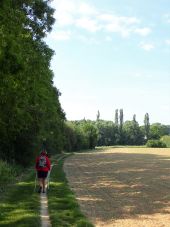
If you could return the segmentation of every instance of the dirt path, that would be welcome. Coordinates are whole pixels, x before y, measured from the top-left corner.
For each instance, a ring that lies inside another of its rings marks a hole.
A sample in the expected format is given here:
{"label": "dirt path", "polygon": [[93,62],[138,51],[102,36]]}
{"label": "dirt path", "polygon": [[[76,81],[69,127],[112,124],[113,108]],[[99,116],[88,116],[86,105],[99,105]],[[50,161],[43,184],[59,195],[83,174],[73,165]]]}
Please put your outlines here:
{"label": "dirt path", "polygon": [[41,206],[41,213],[40,211],[41,217],[41,227],[51,227],[51,223],[49,218],[48,209],[48,202],[46,193],[42,193],[40,194]]}
{"label": "dirt path", "polygon": [[96,152],[76,154],[66,159],[64,167],[70,186],[75,193],[78,201],[84,214],[93,222],[96,227],[111,227],[109,226],[119,227],[170,227],[170,149],[146,149],[140,148],[136,149],[120,148],[115,148],[113,149],[100,151]]}

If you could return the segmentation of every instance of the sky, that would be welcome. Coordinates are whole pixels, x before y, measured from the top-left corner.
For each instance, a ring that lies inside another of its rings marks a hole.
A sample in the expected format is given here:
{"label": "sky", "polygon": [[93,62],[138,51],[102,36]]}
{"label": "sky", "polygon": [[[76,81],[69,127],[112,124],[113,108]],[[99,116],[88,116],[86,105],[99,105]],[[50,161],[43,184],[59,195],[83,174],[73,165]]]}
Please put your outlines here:
{"label": "sky", "polygon": [[136,114],[136,119],[142,126],[145,113],[149,113],[150,120],[150,124],[158,122],[163,124],[170,125],[170,0],[108,0],[52,0],[51,5],[55,10],[54,16],[56,20],[51,33],[46,37],[45,42],[56,52],[51,62],[51,68],[54,73],[54,85],[58,88],[61,93],[60,100],[61,105],[66,115],[67,120],[77,120],[86,119],[95,120],[99,109],[101,119],[114,121],[115,113],[115,109],[123,109],[124,115],[124,121],[133,119],[133,115]]}

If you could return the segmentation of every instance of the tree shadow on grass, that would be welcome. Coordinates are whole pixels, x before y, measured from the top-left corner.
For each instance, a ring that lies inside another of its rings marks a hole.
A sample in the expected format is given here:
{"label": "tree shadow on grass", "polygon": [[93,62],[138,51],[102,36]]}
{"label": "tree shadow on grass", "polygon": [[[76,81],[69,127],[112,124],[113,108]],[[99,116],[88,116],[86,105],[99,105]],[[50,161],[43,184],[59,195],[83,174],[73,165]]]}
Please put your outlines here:
{"label": "tree shadow on grass", "polygon": [[12,189],[11,189],[3,200],[0,204],[0,226],[19,227],[39,227],[40,225],[39,209],[40,209],[39,197],[34,191],[34,182],[29,179],[26,180],[21,182],[14,185]]}
{"label": "tree shadow on grass", "polygon": [[[131,153],[108,153],[106,154],[102,153],[77,155],[72,157],[72,161],[68,161],[66,164],[66,168],[67,176],[70,182],[70,185],[76,194],[81,206],[85,213],[87,215],[103,221],[108,221],[112,219],[121,219],[135,217],[139,215],[149,215],[158,213],[163,214],[170,214],[170,156],[162,156],[153,154]],[[71,175],[72,171],[75,175]]]}

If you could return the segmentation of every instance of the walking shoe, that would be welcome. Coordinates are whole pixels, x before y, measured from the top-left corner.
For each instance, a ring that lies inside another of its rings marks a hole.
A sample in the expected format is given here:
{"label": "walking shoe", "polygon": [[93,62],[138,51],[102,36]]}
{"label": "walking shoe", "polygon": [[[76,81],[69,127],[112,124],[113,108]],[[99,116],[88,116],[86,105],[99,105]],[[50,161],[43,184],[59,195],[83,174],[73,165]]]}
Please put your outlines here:
{"label": "walking shoe", "polygon": [[42,187],[40,186],[38,190],[38,193],[41,193]]}

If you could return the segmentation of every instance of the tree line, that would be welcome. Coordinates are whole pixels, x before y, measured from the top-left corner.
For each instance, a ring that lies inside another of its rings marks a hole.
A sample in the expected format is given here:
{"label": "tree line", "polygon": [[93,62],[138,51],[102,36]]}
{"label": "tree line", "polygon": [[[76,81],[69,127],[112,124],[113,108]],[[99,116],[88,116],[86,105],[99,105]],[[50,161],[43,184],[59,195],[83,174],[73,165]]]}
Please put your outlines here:
{"label": "tree line", "polygon": [[149,140],[159,140],[162,136],[170,134],[170,126],[164,125],[158,123],[150,124],[149,117],[148,113],[145,114],[144,119],[144,123],[141,127],[136,119],[136,115],[134,114],[132,119],[124,122],[124,118],[123,109],[116,109],[114,119],[113,121],[108,121],[100,119],[100,112],[97,113],[96,121],[86,120],[85,119],[78,121],[70,121],[66,122],[66,128],[65,135],[67,143],[64,148],[69,151],[84,149],[88,149],[95,148],[95,146],[103,146],[124,145],[144,145]]}
{"label": "tree line", "polygon": [[47,33],[51,31],[54,20],[53,16],[54,10],[50,6],[50,1],[38,0],[39,1],[29,0],[1,0],[0,7],[0,98],[0,158],[9,162],[15,162],[27,165],[30,161],[31,162],[44,142],[50,151],[54,150],[58,151],[63,148],[64,136],[64,125],[65,115],[59,101],[60,92],[57,88],[53,86],[53,73],[50,67],[50,62],[53,55],[54,51],[48,47],[44,40]]}

